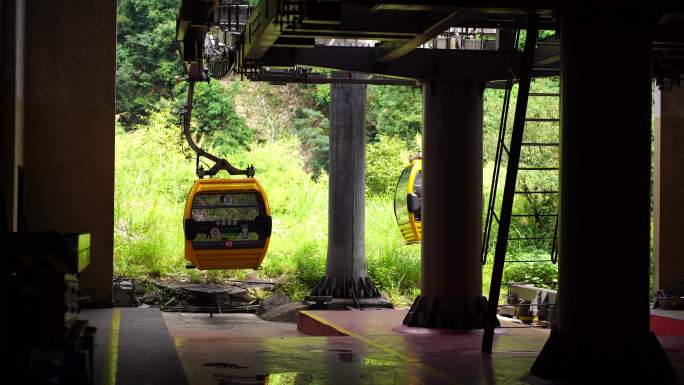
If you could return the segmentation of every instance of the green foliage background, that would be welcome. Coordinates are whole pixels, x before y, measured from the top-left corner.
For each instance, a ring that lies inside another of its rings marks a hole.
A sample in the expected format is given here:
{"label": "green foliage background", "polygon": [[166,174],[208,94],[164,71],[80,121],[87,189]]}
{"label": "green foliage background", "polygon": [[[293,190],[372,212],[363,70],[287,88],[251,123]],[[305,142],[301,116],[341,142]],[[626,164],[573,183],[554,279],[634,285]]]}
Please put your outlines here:
{"label": "green foliage background", "polygon": [[182,68],[178,60],[174,45],[176,15],[180,2],[179,0],[118,0],[117,19],[117,93],[116,110],[124,127],[130,130],[134,125],[144,122],[150,111],[154,110],[154,103],[161,97],[170,97],[175,77],[182,74]]}
{"label": "green foliage background", "polygon": [[[183,73],[172,43],[179,0],[119,0],[117,43],[117,119],[115,217],[115,272],[120,275],[177,277],[195,280],[219,280],[231,277],[279,278],[281,290],[295,298],[302,298],[324,273],[327,236],[327,182],[330,85],[298,85],[274,86],[231,79],[197,84],[193,114],[192,135],[204,148],[227,157],[237,166],[255,165],[259,179],[266,189],[273,210],[274,226],[270,250],[260,271],[217,271],[201,272],[184,269],[182,225],[183,206],[194,177],[194,156],[180,135],[179,112],[185,101],[186,85],[175,83],[174,77]],[[369,273],[381,290],[397,303],[409,303],[420,291],[420,246],[404,246],[394,219],[392,195],[398,177],[409,157],[420,150],[422,105],[420,87],[381,86],[369,85],[367,91],[366,249]],[[484,199],[487,203],[503,95],[502,90],[486,90],[484,100]],[[556,266],[546,263],[520,263],[507,265],[505,281],[528,282],[547,287],[556,288]],[[517,244],[510,247],[511,257],[524,260],[548,259],[548,249],[539,244]],[[516,212],[541,212],[555,208],[555,200],[516,200]],[[554,188],[555,179],[549,176],[520,176],[519,187],[531,189]],[[534,218],[512,225],[513,232],[530,235],[548,230],[548,223]],[[537,117],[557,116],[557,105],[533,98],[530,102],[530,115]],[[523,162],[553,162],[558,160],[551,151],[522,153]],[[528,130],[526,140],[557,141],[557,133],[533,127]],[[558,88],[557,79],[546,79],[536,82],[536,90],[552,92]],[[483,291],[487,292],[492,256],[483,269]]]}
{"label": "green foliage background", "polygon": [[[270,249],[262,269],[256,272],[238,271],[212,271],[202,272],[184,269],[182,219],[185,199],[194,179],[194,161],[190,154],[183,154],[181,137],[174,121],[169,119],[169,108],[163,108],[149,116],[148,124],[129,132],[119,132],[116,141],[115,248],[115,271],[119,274],[132,276],[177,277],[198,280],[218,280],[226,278],[248,276],[279,279],[282,283],[281,290],[295,298],[302,298],[320,278],[324,272],[327,241],[327,217],[328,181],[327,174],[321,173],[315,181],[306,170],[299,149],[302,143],[295,137],[289,137],[255,146],[250,150],[238,149],[226,155],[239,166],[245,166],[248,162],[257,165],[257,175],[268,194],[274,220]],[[367,249],[369,273],[379,287],[396,303],[406,303],[415,293],[420,281],[419,246],[405,246],[394,222],[391,200],[384,196],[369,195],[366,204]]]}

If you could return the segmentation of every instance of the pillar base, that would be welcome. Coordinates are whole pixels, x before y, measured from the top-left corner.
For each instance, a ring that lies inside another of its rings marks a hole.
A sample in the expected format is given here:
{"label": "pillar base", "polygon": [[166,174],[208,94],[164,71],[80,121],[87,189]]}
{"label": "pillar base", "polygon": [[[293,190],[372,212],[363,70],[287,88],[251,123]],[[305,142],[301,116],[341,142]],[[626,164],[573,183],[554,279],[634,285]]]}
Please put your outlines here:
{"label": "pillar base", "polygon": [[446,300],[435,297],[418,296],[412,305],[409,311],[403,321],[403,325],[413,327],[456,329],[476,329],[484,327],[484,319],[487,301],[485,297],[477,297],[470,300]]}
{"label": "pillar base", "polygon": [[547,380],[580,380],[584,382],[613,383],[621,379],[623,383],[661,383],[676,379],[676,373],[655,335],[651,332],[634,336],[612,334],[608,329],[601,337],[565,333],[553,329],[549,338],[536,360],[531,370],[531,374]]}
{"label": "pillar base", "polygon": [[350,277],[328,276],[324,276],[312,291],[311,296],[331,296],[334,298],[377,298],[381,296],[379,291],[368,276],[355,278]]}

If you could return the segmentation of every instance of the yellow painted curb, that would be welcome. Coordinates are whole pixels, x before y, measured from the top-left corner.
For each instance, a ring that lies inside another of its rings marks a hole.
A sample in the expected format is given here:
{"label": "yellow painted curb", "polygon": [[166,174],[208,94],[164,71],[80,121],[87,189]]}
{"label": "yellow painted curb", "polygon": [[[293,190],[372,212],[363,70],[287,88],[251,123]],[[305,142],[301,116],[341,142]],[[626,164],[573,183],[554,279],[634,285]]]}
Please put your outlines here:
{"label": "yellow painted curb", "polygon": [[318,315],[313,314],[312,312],[303,310],[300,314],[311,318],[323,324],[336,330],[341,333],[351,337],[364,343],[403,360],[414,365],[423,371],[439,379],[448,381],[453,384],[458,384],[459,382],[450,375],[442,371],[428,366],[420,362],[415,358],[409,355],[397,351],[361,335],[351,331]]}

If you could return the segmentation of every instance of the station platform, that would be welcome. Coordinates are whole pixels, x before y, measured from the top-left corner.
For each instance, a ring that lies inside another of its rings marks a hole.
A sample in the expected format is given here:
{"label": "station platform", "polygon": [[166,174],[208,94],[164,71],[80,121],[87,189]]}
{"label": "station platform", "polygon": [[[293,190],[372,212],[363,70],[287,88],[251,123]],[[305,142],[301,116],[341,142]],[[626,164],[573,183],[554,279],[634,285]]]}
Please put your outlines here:
{"label": "station platform", "polygon": [[675,310],[653,309],[651,311],[651,330],[658,336],[684,336],[684,310]]}
{"label": "station platform", "polygon": [[[529,375],[529,370],[549,334],[549,329],[534,328],[502,318],[502,328],[497,329],[492,356],[480,354],[481,330],[459,332],[402,327],[401,322],[407,310],[370,309],[339,311],[302,311],[299,324],[264,321],[252,314],[220,314],[162,313],[157,309],[123,308],[85,311],[82,316],[98,327],[95,366],[95,384],[182,384],[195,385],[268,384],[272,385],[341,384],[554,384]],[[658,336],[680,377],[674,384],[684,384],[684,334]],[[672,321],[666,312],[655,315]]]}

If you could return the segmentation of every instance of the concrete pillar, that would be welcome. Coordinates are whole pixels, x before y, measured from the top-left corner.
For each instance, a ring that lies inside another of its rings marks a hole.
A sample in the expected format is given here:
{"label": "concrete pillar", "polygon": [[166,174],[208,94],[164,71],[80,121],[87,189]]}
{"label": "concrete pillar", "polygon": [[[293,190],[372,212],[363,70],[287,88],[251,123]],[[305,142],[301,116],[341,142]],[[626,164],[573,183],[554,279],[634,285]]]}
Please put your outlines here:
{"label": "concrete pillar", "polygon": [[20,201],[19,196],[20,168],[23,167],[24,119],[24,67],[25,11],[26,5],[24,0],[2,1],[0,5],[0,45],[2,52],[0,60],[0,68],[3,86],[0,90],[0,120],[2,144],[1,154],[2,164],[0,171],[0,178],[2,182],[2,213],[3,227],[8,231],[15,231],[19,230]]}
{"label": "concrete pillar", "polygon": [[111,304],[113,256],[114,146],[114,126],[116,47],[116,0],[105,0],[94,2],[87,0],[74,0],[57,4],[46,0],[26,1],[25,112],[25,201],[28,231],[86,232],[91,234],[91,262],[82,275],[80,284],[82,295],[91,297],[94,304]]}
{"label": "concrete pillar", "polygon": [[[649,273],[651,118],[651,76],[649,22],[645,16],[613,9],[602,15],[599,10],[566,14],[561,23],[561,141],[558,322],[532,369],[532,374],[548,379],[592,381],[611,380],[606,382],[647,383],[674,378],[674,371],[654,334],[649,331]],[[596,44],[595,35],[600,28],[620,37],[609,44]]]}
{"label": "concrete pillar", "polygon": [[684,295],[684,240],[681,233],[684,228],[684,153],[682,149],[684,145],[684,87],[674,88],[670,91],[656,91],[655,116],[655,160],[654,195],[654,290],[668,290],[675,288],[672,294],[677,295]]}
{"label": "concrete pillar", "polygon": [[[378,297],[379,293],[368,277],[365,259],[365,112],[366,86],[359,84],[330,84],[331,94],[329,118],[330,122],[329,211],[328,250],[326,264],[326,275],[313,291],[313,295],[330,295],[336,298],[353,298]],[[332,77],[336,78],[359,77],[363,75],[344,72],[333,72]]]}
{"label": "concrete pillar", "polygon": [[423,165],[422,228],[422,294],[416,299],[403,324],[410,326],[469,329],[482,327],[484,311],[480,255],[482,232],[482,101],[484,85],[479,83],[451,82],[431,82],[423,84]]}

